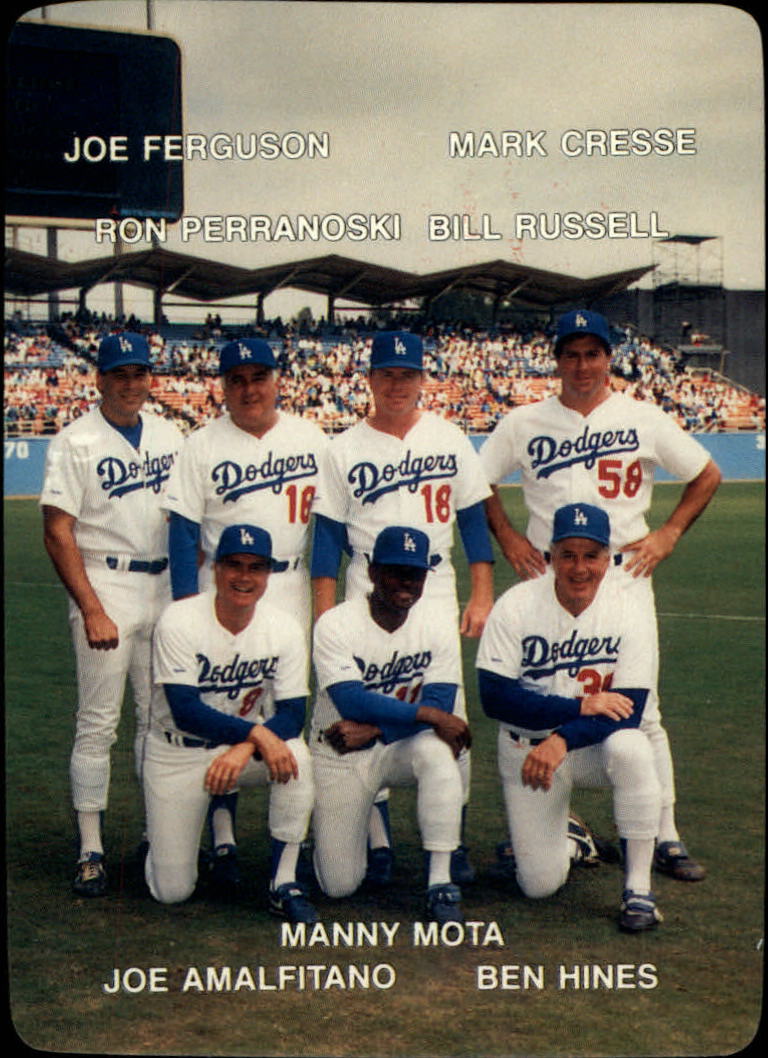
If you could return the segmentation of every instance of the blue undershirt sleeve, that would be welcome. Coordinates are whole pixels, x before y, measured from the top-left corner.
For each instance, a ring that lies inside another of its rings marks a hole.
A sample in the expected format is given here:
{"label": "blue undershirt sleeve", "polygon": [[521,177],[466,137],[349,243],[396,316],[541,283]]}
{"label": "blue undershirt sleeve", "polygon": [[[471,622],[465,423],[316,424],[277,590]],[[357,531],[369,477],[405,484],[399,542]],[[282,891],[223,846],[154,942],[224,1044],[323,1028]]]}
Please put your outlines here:
{"label": "blue undershirt sleeve", "polygon": [[194,522],[175,512],[171,512],[169,524],[169,559],[172,595],[175,600],[198,592],[198,554],[201,528],[199,523]]}
{"label": "blue undershirt sleeve", "polygon": [[226,714],[205,704],[201,699],[197,688],[189,685],[163,684],[164,691],[173,716],[174,722],[179,729],[192,735],[216,744],[225,744],[234,745],[246,740],[253,724],[239,717]]}
{"label": "blue undershirt sleeve", "polygon": [[468,563],[472,564],[482,562],[494,563],[494,556],[488,526],[484,502],[480,502],[471,506],[458,510],[456,517],[459,531]]}
{"label": "blue undershirt sleeve", "polygon": [[404,723],[414,723],[418,705],[400,701],[395,697],[368,690],[362,681],[351,680],[341,682],[328,687],[328,692],[335,707],[343,718],[378,725],[389,722]]}
{"label": "blue undershirt sleeve", "polygon": [[319,514],[314,519],[312,548],[311,571],[311,578],[324,577],[337,578],[343,552],[351,553],[345,524]]}
{"label": "blue undershirt sleeve", "polygon": [[[449,713],[453,712],[457,690],[457,684],[432,683],[427,685],[423,690],[418,705],[426,705],[437,708]],[[430,727],[430,725],[419,723],[409,723],[381,721],[377,724],[382,732],[382,741],[387,744],[406,738]]]}
{"label": "blue undershirt sleeve", "polygon": [[558,729],[558,733],[565,739],[568,751],[599,743],[617,730],[639,728],[648,694],[648,689],[626,688],[612,688],[610,689],[633,700],[634,710],[629,718],[617,721],[605,716],[581,716],[564,724]]}
{"label": "blue undershirt sleeve", "polygon": [[265,722],[264,726],[268,728],[283,740],[287,740],[299,737],[302,732],[305,718],[306,698],[302,696],[297,698],[279,700],[275,702],[276,713]]}
{"label": "blue undershirt sleeve", "polygon": [[489,717],[534,731],[553,728],[580,717],[579,699],[561,696],[540,694],[522,686],[520,681],[480,668],[477,670],[480,699],[484,711]]}

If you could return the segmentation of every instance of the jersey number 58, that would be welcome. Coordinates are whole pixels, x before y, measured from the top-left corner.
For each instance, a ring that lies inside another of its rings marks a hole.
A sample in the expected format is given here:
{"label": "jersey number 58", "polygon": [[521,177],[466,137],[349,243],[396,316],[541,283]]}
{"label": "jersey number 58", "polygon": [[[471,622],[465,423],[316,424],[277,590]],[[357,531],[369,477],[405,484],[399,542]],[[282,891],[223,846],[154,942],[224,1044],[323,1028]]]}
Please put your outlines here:
{"label": "jersey number 58", "polygon": [[601,496],[609,499],[616,498],[622,491],[626,497],[634,497],[642,485],[642,468],[639,460],[635,460],[627,466],[622,481],[623,462],[619,459],[604,458],[598,461],[598,478],[600,482],[598,489]]}

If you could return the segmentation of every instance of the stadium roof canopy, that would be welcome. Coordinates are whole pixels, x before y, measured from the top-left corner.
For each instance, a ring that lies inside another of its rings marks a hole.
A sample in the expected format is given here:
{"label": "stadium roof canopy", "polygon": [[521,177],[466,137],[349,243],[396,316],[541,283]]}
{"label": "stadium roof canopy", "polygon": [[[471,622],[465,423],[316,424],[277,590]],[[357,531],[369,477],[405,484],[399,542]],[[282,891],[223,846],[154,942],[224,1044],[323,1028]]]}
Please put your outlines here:
{"label": "stadium roof canopy", "polygon": [[529,267],[501,260],[494,261],[425,275],[417,279],[411,289],[411,296],[433,298],[455,289],[463,289],[490,296],[497,302],[507,300],[527,309],[551,310],[572,303],[588,304],[624,289],[650,271],[653,265],[601,276],[586,280]]}
{"label": "stadium roof canopy", "polygon": [[73,262],[60,261],[8,247],[5,253],[5,293],[23,297],[33,297],[63,290],[79,289],[81,300],[90,289],[101,283],[123,282],[153,290],[157,319],[162,298],[170,294],[204,303],[257,294],[258,312],[262,313],[264,297],[279,289],[292,288],[327,296],[331,320],[336,298],[369,306],[382,306],[424,297],[429,302],[447,291],[461,289],[491,296],[497,304],[506,299],[526,309],[555,310],[571,304],[588,304],[628,287],[652,269],[652,265],[584,280],[500,260],[423,275],[380,266],[338,255],[328,255],[253,269],[247,269],[156,247],[148,250]]}

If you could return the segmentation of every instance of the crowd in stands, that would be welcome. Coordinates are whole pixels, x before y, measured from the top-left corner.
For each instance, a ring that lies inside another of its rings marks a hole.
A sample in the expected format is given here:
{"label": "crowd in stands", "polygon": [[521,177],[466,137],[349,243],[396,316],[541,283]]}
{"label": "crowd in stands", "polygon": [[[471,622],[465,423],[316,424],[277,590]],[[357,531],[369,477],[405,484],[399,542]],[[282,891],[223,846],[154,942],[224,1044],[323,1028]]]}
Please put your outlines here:
{"label": "crowd in stands", "polygon": [[[551,338],[544,330],[488,332],[463,327],[429,326],[423,330],[428,365],[422,403],[472,433],[486,433],[512,408],[558,392]],[[5,437],[54,433],[98,402],[94,366],[99,340],[116,326],[113,319],[88,313],[85,317],[65,316],[55,325],[31,325],[16,315],[5,323]],[[238,333],[260,333],[273,343],[281,370],[281,405],[287,410],[312,419],[328,432],[342,431],[368,413],[370,400],[367,378],[371,320],[362,318],[332,330],[270,321],[261,328],[238,329]],[[687,430],[699,432],[765,428],[765,400],[709,370],[685,367],[682,355],[629,332],[615,350],[612,384],[637,399],[659,404]],[[118,322],[126,329],[140,329],[149,339],[155,362],[151,409],[177,421],[185,433],[219,415],[223,407],[217,371],[220,345],[236,335],[210,314],[203,325],[180,337],[172,328],[150,328],[133,319]]]}

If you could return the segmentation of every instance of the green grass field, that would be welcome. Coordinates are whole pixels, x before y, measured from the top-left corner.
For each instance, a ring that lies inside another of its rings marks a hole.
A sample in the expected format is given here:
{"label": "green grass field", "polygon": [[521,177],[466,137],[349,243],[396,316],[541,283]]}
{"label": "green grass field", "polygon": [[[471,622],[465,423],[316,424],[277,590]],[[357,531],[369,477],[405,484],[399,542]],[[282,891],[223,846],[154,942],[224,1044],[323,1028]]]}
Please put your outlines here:
{"label": "green grass field", "polygon": [[[148,898],[135,856],[143,815],[130,757],[130,709],[114,753],[111,799],[106,831],[112,890],[105,900],[78,900],[70,891],[74,849],[67,774],[75,687],[63,592],[42,549],[38,508],[33,500],[6,501],[6,709],[8,978],[12,1024],[28,1047],[59,1052],[176,1055],[482,1056],[725,1055],[744,1048],[756,1032],[761,1012],[763,948],[764,809],[764,486],[734,483],[722,486],[711,507],[655,575],[662,653],[662,706],[677,765],[678,821],[690,848],[709,867],[706,881],[690,886],[659,876],[654,885],[666,920],[654,933],[627,937],[615,928],[622,878],[618,866],[574,870],[567,885],[552,898],[532,904],[490,876],[495,844],[505,836],[495,757],[495,726],[479,711],[472,672],[476,643],[465,644],[465,673],[474,740],[468,842],[480,878],[464,895],[467,920],[495,925],[490,945],[486,925],[459,945],[413,946],[413,926],[421,911],[421,859],[410,790],[392,794],[397,857],[394,886],[382,898],[364,894],[340,903],[316,899],[323,922],[401,923],[393,947],[281,947],[280,924],[266,913],[267,852],[264,796],[253,792],[240,798],[239,835],[248,881],[243,901],[228,907],[198,899],[174,908],[161,907]],[[396,976],[392,987],[297,989],[182,990],[190,970],[249,967],[256,984],[275,984],[277,966],[391,965]],[[165,968],[155,991],[106,993],[115,968]],[[573,805],[605,836],[613,837],[608,793],[578,792]],[[597,966],[621,979],[622,987],[559,987],[560,968]],[[479,966],[509,966],[506,989],[477,988]],[[679,495],[675,486],[658,487],[651,522],[658,525]],[[520,489],[510,488],[504,497],[520,523]],[[497,564],[497,594],[511,582],[510,572]]]}

